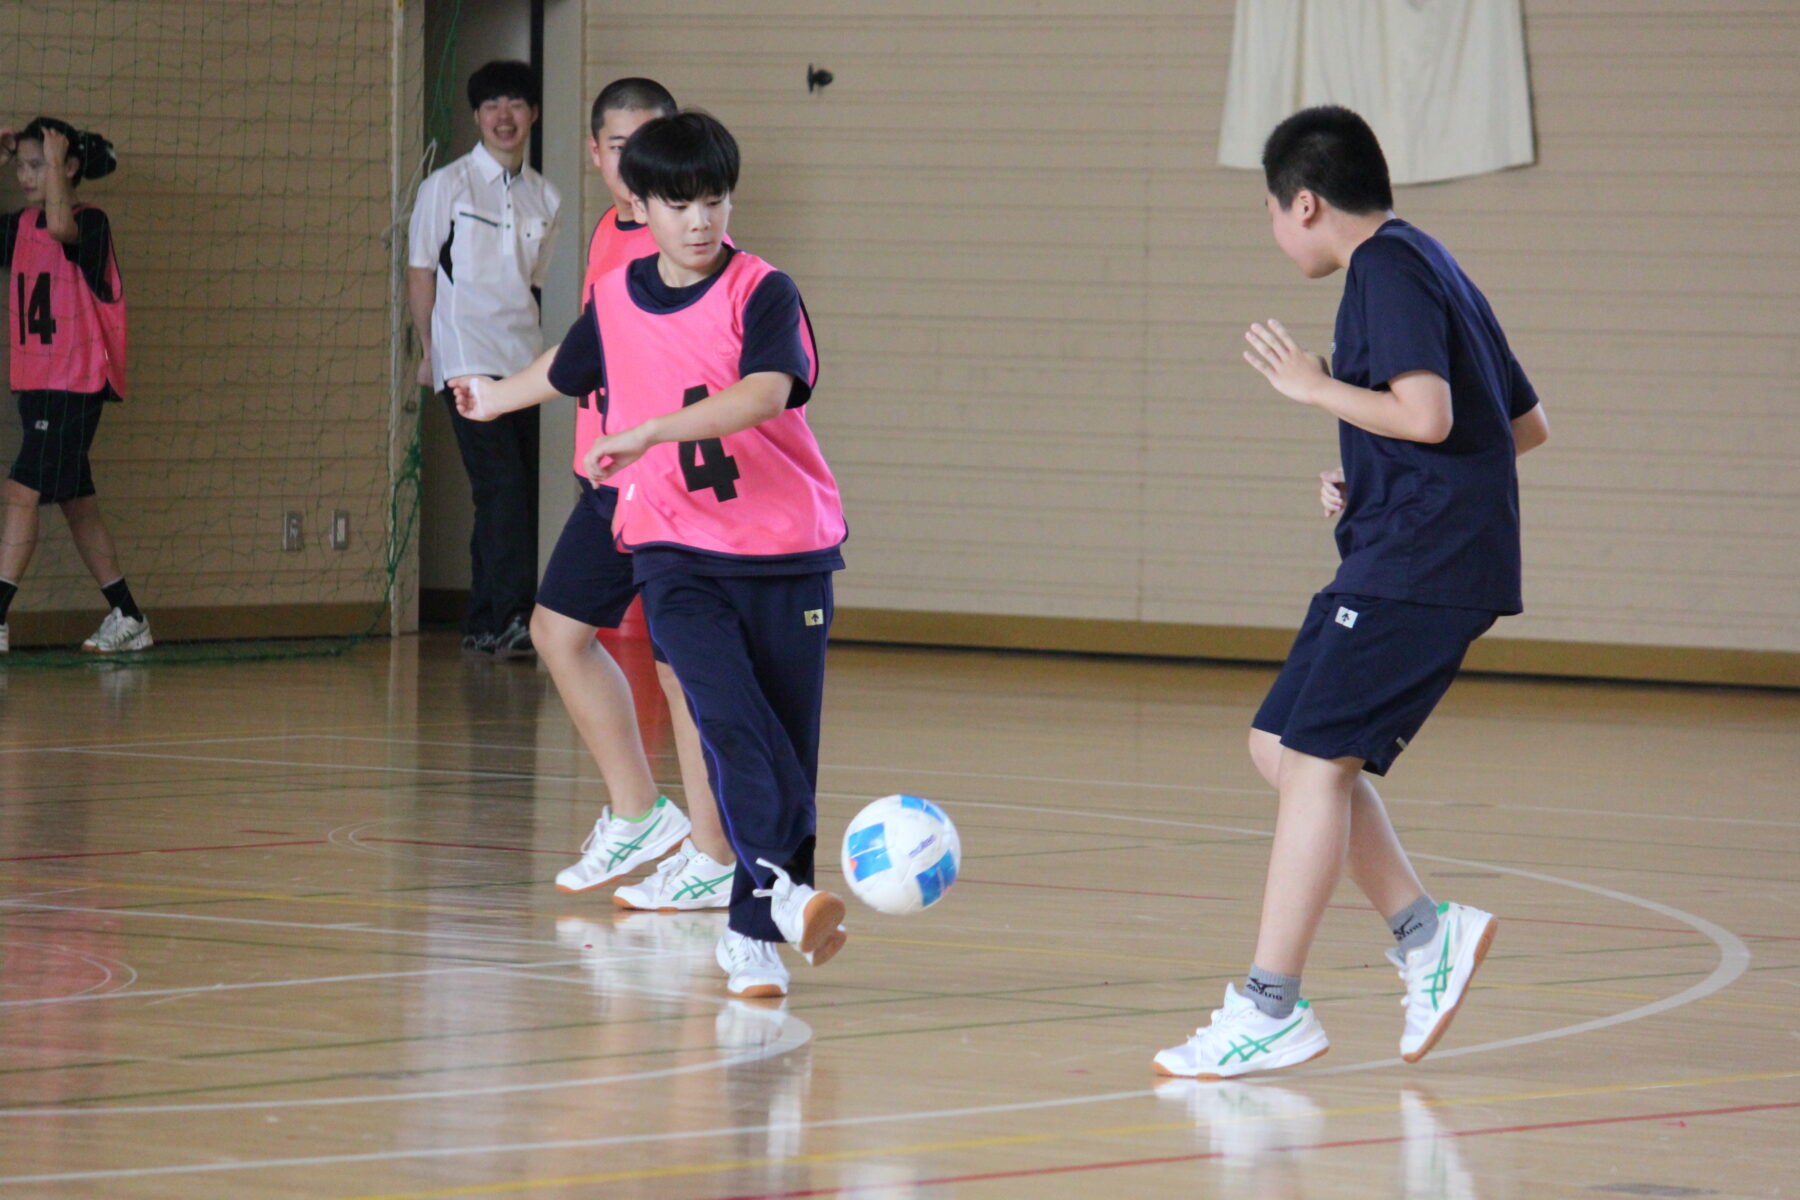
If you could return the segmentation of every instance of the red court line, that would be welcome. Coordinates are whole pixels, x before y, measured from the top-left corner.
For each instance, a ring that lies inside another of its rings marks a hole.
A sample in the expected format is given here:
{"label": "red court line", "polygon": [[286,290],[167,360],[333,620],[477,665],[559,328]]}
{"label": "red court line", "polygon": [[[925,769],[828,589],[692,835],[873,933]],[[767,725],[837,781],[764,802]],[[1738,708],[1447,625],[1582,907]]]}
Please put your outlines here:
{"label": "red court line", "polygon": [[[826,1195],[853,1195],[1006,1179],[1037,1177],[1092,1171],[1212,1160],[1224,1157],[1222,1152],[1213,1152],[1119,1160],[845,1186],[766,1193],[747,1193],[715,1198],[719,1200],[793,1200]],[[1721,1108],[1595,1118],[1505,1126],[1450,1132],[1438,1135],[1447,1138],[1462,1138],[1662,1120],[1673,1120],[1800,1108],[1800,1101]],[[1287,1146],[1271,1148],[1270,1153],[1289,1153],[1398,1144],[1410,1140],[1404,1135]]]}
{"label": "red court line", "polygon": [[207,846],[196,846],[56,854],[30,855],[0,858],[0,862],[8,862],[151,854],[165,854],[290,846],[327,844],[325,839]]}

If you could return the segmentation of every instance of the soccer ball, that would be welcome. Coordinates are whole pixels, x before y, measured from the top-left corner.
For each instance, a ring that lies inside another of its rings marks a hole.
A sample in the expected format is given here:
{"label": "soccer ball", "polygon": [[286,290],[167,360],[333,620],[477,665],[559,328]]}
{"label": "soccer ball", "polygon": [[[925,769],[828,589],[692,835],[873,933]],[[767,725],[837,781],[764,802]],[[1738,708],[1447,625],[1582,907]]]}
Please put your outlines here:
{"label": "soccer ball", "polygon": [[902,915],[919,911],[937,903],[956,880],[960,859],[960,842],[954,824],[937,805],[913,795],[891,795],[869,803],[851,822],[844,837],[842,860],[844,875],[855,894],[871,907],[883,913]]}

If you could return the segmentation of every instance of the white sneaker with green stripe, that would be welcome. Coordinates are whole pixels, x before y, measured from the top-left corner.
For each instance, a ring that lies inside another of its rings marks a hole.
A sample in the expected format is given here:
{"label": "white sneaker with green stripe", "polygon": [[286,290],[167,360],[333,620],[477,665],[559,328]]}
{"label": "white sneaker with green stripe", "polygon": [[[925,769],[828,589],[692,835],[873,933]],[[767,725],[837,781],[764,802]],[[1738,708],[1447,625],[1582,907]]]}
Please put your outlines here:
{"label": "white sneaker with green stripe", "polygon": [[719,863],[697,848],[691,838],[682,842],[679,850],[659,863],[654,873],[641,881],[620,887],[613,895],[613,904],[623,908],[663,912],[728,908],[735,866]]}
{"label": "white sneaker with green stripe", "polygon": [[1402,1058],[1410,1064],[1424,1058],[1448,1028],[1467,991],[1468,984],[1484,958],[1498,929],[1494,915],[1468,906],[1445,902],[1438,906],[1439,927],[1431,941],[1403,954],[1396,946],[1385,953],[1397,969],[1405,985],[1405,1022],[1400,1044]]}
{"label": "white sneaker with green stripe", "polygon": [[581,860],[556,875],[556,890],[567,893],[583,892],[613,880],[662,857],[679,844],[692,831],[689,819],[666,797],[660,797],[649,813],[638,819],[614,818],[607,807],[583,844]]}
{"label": "white sneaker with green stripe", "polygon": [[1158,1074],[1216,1080],[1257,1072],[1270,1071],[1304,1063],[1326,1053],[1330,1043],[1308,1001],[1300,1000],[1288,1018],[1269,1017],[1228,983],[1221,1008],[1212,1012],[1210,1024],[1197,1030],[1184,1044],[1157,1053],[1153,1063]]}

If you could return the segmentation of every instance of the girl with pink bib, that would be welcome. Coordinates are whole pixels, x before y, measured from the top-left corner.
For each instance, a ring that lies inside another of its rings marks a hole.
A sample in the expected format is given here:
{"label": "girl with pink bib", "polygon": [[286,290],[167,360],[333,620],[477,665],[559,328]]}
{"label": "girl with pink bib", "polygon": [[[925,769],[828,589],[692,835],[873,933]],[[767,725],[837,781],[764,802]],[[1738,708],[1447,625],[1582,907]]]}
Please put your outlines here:
{"label": "girl with pink bib", "polygon": [[0,164],[12,160],[28,207],[0,217],[0,264],[8,268],[10,383],[18,398],[23,435],[19,452],[0,491],[5,513],[0,528],[0,653],[11,649],[7,612],[38,541],[40,505],[59,504],[80,554],[111,609],[82,649],[103,653],[142,650],[153,644],[149,626],[118,566],[112,538],[99,510],[88,454],[105,404],[124,398],[126,329],[123,287],[105,212],[75,201],[79,183],[111,173],[117,165],[111,144],[99,134],[79,131],[56,119],[41,116],[20,131],[0,130]]}

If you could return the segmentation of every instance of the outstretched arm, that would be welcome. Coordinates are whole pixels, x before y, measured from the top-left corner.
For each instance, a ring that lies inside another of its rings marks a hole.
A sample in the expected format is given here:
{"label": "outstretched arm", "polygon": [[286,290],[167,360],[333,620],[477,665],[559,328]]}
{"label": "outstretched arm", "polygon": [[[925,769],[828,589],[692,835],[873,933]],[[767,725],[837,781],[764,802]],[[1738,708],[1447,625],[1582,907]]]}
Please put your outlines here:
{"label": "outstretched arm", "polygon": [[730,387],[684,408],[658,416],[617,434],[597,439],[584,458],[583,471],[594,484],[599,484],[637,460],[653,446],[667,442],[687,442],[722,437],[745,430],[783,413],[794,384],[793,375],[774,371],[752,373]]}
{"label": "outstretched arm", "polygon": [[455,395],[458,412],[466,418],[478,421],[490,421],[504,414],[544,403],[562,394],[549,381],[550,370],[561,344],[546,350],[528,366],[501,381],[491,381],[479,376],[466,376],[446,381]]}
{"label": "outstretched arm", "polygon": [[1451,434],[1453,415],[1448,381],[1431,371],[1409,371],[1391,379],[1387,391],[1359,388],[1332,378],[1325,370],[1323,360],[1302,350],[1278,321],[1272,319],[1267,325],[1253,324],[1245,337],[1252,347],[1243,354],[1248,363],[1266,377],[1278,392],[1298,402],[1322,409],[1361,429],[1380,436],[1424,443],[1440,443]]}

